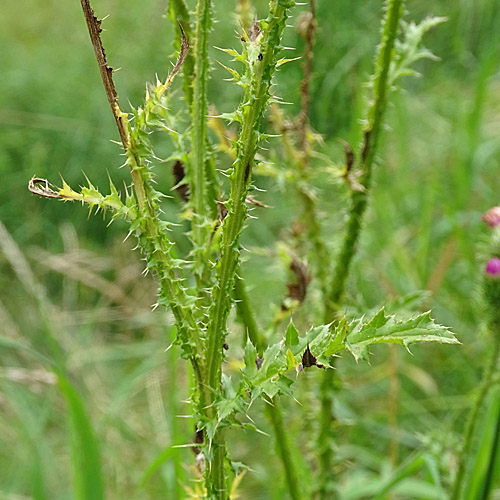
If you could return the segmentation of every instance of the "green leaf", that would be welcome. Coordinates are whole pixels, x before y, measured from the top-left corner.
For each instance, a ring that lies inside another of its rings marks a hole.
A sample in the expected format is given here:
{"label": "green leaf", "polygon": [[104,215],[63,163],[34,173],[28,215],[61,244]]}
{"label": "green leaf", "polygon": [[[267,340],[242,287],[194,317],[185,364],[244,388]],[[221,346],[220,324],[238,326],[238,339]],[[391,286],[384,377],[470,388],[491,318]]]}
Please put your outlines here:
{"label": "green leaf", "polygon": [[225,374],[222,374],[222,384],[223,390],[221,395],[218,399],[215,404],[217,411],[219,421],[223,420],[234,413],[238,412],[244,414],[246,410],[243,398],[234,388],[230,377]]}
{"label": "green leaf", "polygon": [[294,325],[292,321],[290,321],[289,325],[286,331],[285,344],[286,347],[290,347],[299,344],[299,333]]}
{"label": "green leaf", "polygon": [[245,367],[243,371],[245,375],[249,378],[253,378],[257,373],[257,366],[256,362],[257,358],[257,352],[255,346],[249,340],[245,348],[245,353],[244,357]]}
{"label": "green leaf", "polygon": [[289,349],[287,349],[286,354],[287,365],[287,369],[290,370],[295,369],[298,365],[299,364],[296,358]]}
{"label": "green leaf", "polygon": [[347,319],[343,318],[338,325],[336,334],[333,339],[330,343],[324,355],[327,356],[331,356],[344,349],[345,347],[344,343],[349,331],[348,326]]}
{"label": "green leaf", "polygon": [[345,342],[346,348],[352,353],[356,360],[368,358],[369,346],[379,343],[395,343],[403,345],[408,349],[411,344],[421,342],[435,342],[451,344],[460,344],[455,336],[445,327],[435,323],[430,316],[430,311],[414,317],[399,321],[393,316],[386,315],[384,307],[367,322],[356,320],[350,324],[351,333],[348,334]]}
{"label": "green leaf", "polygon": [[500,388],[497,384],[491,391],[488,400],[487,408],[482,418],[481,425],[477,425],[475,440],[477,444],[475,448],[475,456],[468,457],[471,463],[469,465],[470,469],[466,477],[465,492],[463,498],[465,500],[487,499],[494,488],[500,465]]}
{"label": "green leaf", "polygon": [[75,496],[77,500],[105,500],[100,457],[97,439],[85,409],[83,401],[79,394],[65,376],[59,374],[58,378],[59,386],[65,398],[68,408],[72,438],[72,449],[73,469],[75,489]]}

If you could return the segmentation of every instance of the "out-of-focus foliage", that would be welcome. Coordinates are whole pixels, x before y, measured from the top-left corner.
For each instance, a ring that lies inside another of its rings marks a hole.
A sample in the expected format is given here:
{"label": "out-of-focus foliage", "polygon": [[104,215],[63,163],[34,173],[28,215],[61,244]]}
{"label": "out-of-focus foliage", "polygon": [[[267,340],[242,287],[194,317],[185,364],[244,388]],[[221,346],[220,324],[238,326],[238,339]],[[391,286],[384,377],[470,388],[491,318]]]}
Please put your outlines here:
{"label": "out-of-focus foliage", "polygon": [[[0,246],[0,336],[46,354],[49,347],[45,321],[56,324],[70,379],[79,388],[98,436],[105,470],[106,498],[180,498],[195,474],[183,468],[195,458],[189,449],[171,447],[192,441],[193,421],[177,417],[190,414],[185,389],[189,375],[180,367],[176,346],[164,353],[174,336],[167,313],[150,313],[156,290],[128,241],[122,246],[124,226],[91,216],[77,204],[61,204],[33,197],[25,188],[32,175],[56,179],[59,172],[71,186],[86,185],[83,169],[94,185],[108,185],[108,172],[118,189],[129,173],[119,167],[117,139],[78,2],[27,0],[2,4],[0,31],[2,70],[0,76],[0,219],[22,251],[10,253]],[[488,348],[475,305],[476,277],[483,266],[476,251],[482,238],[481,212],[498,203],[500,156],[500,15],[496,1],[407,1],[413,20],[432,14],[449,20],[431,33],[425,43],[442,62],[421,61],[416,65],[423,78],[408,80],[389,108],[389,121],[364,233],[348,289],[349,303],[363,311],[394,297],[393,311],[433,309],[436,320],[451,327],[464,345],[453,349],[438,346],[412,347],[413,357],[387,348],[372,348],[371,368],[345,357],[337,364],[345,385],[338,407],[340,432],[339,456],[354,467],[342,487],[348,498],[384,497],[391,482],[397,485],[392,498],[443,498],[455,466],[455,451]],[[329,233],[338,240],[346,201],[343,190],[330,180],[335,166],[344,162],[339,137],[354,145],[362,139],[356,133],[379,32],[380,1],[364,2],[317,0],[318,27],[311,94],[311,126],[324,137],[318,174],[320,191]],[[66,406],[50,368],[24,351],[1,346],[0,353],[0,495],[6,498],[67,499],[71,490],[71,468]],[[144,81],[164,78],[171,67],[175,31],[165,15],[167,2],[156,0],[128,2],[101,0],[94,7],[106,15],[104,39],[110,64],[121,69],[115,76],[122,102],[137,105],[144,94]],[[277,178],[259,177],[257,185],[268,190],[258,198],[271,209],[256,208],[259,224],[249,221],[243,244],[250,250],[242,271],[251,285],[251,299],[264,322],[272,322],[286,292],[288,259],[274,259],[281,252],[276,241],[289,239],[296,208]],[[251,430],[231,441],[233,458],[253,468],[237,488],[242,498],[284,498],[283,485],[273,479],[282,473],[278,459],[261,463],[262,450],[273,453],[269,439]],[[236,1],[216,0],[215,23],[209,48],[212,60],[226,61],[212,46],[238,48],[237,22],[228,22],[227,12],[235,10]],[[313,453],[302,431],[316,425],[317,406],[305,413],[286,403],[286,427],[303,455],[293,457],[299,464]],[[235,109],[240,97],[235,86],[224,82],[226,71],[214,63],[208,97],[221,113]],[[276,79],[290,115],[299,112],[297,93],[301,76],[300,61],[282,66]],[[228,341],[228,371],[242,369],[230,360],[244,357],[237,325]],[[298,47],[291,57],[301,54],[304,40],[290,29],[284,45]],[[429,295],[408,306],[395,298],[426,289]],[[258,428],[267,431],[269,426],[257,405],[252,414]],[[165,164],[157,182],[174,186],[169,164]],[[296,398],[313,391],[305,373],[306,382]],[[22,282],[28,268],[37,280]],[[254,1],[262,17],[266,1]],[[168,146],[158,145],[158,152],[168,154]],[[165,202],[164,210],[173,209],[174,200]],[[306,300],[314,304],[314,292]]]}

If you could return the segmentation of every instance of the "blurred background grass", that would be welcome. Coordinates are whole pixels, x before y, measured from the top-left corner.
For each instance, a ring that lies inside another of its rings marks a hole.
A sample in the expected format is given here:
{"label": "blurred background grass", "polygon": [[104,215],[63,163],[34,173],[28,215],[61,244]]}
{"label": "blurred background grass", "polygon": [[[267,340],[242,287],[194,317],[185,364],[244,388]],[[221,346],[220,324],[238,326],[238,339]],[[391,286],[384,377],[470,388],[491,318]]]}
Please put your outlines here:
{"label": "blurred background grass", "polygon": [[[2,338],[24,343],[47,355],[50,351],[48,323],[63,351],[68,377],[79,390],[98,436],[108,499],[182,498],[183,484],[191,485],[192,452],[171,446],[192,440],[193,422],[177,415],[189,414],[187,377],[174,348],[164,353],[173,336],[168,313],[148,313],[155,300],[155,283],[141,276],[142,266],[119,222],[108,227],[103,217],[90,217],[83,207],[34,198],[26,189],[33,174],[58,182],[59,174],[74,187],[85,182],[84,173],[105,191],[108,173],[119,186],[129,175],[120,165],[119,148],[109,140],[117,138],[78,2],[28,0],[3,4],[0,18],[1,70],[0,79],[0,220],[15,243],[4,234],[0,243],[0,327]],[[394,95],[366,226],[349,285],[349,300],[363,311],[415,290],[429,290],[425,305],[439,322],[453,328],[463,344],[459,347],[415,346],[412,355],[386,348],[375,349],[371,366],[357,365],[347,357],[338,365],[345,384],[338,406],[342,422],[338,454],[346,458],[342,469],[345,498],[370,498],[358,485],[373,485],[417,450],[425,450],[429,467],[402,484],[393,498],[442,498],[454,465],[454,453],[487,351],[476,306],[476,282],[483,264],[477,251],[484,232],[479,215],[499,202],[500,122],[500,12],[496,0],[408,0],[409,18],[419,20],[430,13],[450,18],[427,37],[426,44],[442,61],[420,63],[423,78],[404,81],[405,90]],[[70,499],[74,498],[66,406],[51,372],[27,353],[4,347],[0,348],[0,499]],[[358,143],[365,88],[378,38],[381,1],[318,0],[318,27],[310,122],[324,138],[323,153],[340,165],[343,157],[338,138]],[[100,16],[106,15],[104,41],[111,65],[121,70],[115,76],[122,103],[140,104],[146,82],[165,75],[171,66],[173,27],[163,16],[167,0],[118,1],[100,0],[93,5]],[[276,241],[288,237],[295,202],[271,179],[257,180],[267,191],[261,199],[272,207],[250,223],[243,244],[253,250],[244,266],[264,326],[285,294],[286,267],[273,258]],[[261,462],[262,454],[273,453],[272,440],[250,432],[233,438],[232,457],[252,467],[241,487],[242,498],[285,498],[278,459]],[[325,183],[319,193],[332,247],[339,243],[346,204],[344,189]],[[236,18],[227,19],[237,0],[216,0],[212,46],[237,47]],[[296,460],[307,460],[311,445],[301,437],[304,427],[314,427],[316,408],[298,410],[287,404],[287,425],[301,448]],[[240,98],[237,88],[221,80],[227,75],[214,63],[209,96],[220,111],[231,111]],[[292,114],[299,110],[300,64],[287,64],[278,75],[278,94],[292,104],[285,109]],[[302,47],[304,42],[290,29],[284,45]],[[269,426],[257,407],[253,416],[264,431]],[[149,466],[163,452],[164,463],[146,476]],[[302,393],[315,392],[313,375],[305,381]],[[260,17],[265,14],[265,0],[255,1]],[[229,359],[239,357],[237,338]],[[161,178],[172,184],[167,165]],[[214,49],[213,60],[225,58]]]}

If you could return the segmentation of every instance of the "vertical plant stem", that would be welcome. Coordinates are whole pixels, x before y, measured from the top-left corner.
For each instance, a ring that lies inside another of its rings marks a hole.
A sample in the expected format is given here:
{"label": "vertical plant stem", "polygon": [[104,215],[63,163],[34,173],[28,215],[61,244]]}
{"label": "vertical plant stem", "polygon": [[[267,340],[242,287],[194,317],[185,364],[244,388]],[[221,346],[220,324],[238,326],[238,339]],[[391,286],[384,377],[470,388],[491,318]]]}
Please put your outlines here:
{"label": "vertical plant stem", "polygon": [[[180,358],[177,346],[173,345],[169,350],[168,369],[168,377],[169,385],[167,393],[167,402],[169,409],[169,423],[171,439],[172,444],[176,440],[180,440],[183,433],[180,427],[178,415],[179,413],[178,375]],[[184,476],[184,469],[182,465],[182,455],[179,449],[177,449],[173,460],[173,466],[175,477],[174,485],[172,486],[171,491],[174,492],[177,498],[182,498],[183,489],[182,484]],[[175,333],[169,341],[175,342]]]}
{"label": "vertical plant stem", "polygon": [[490,498],[496,483],[499,477],[494,475],[498,460],[497,453],[500,441],[500,412],[497,412],[497,417],[494,435],[491,446],[489,461],[486,475],[480,500],[487,500]]}
{"label": "vertical plant stem", "polygon": [[189,166],[189,176],[193,214],[193,224],[192,228],[194,248],[193,254],[194,258],[194,270],[198,277],[204,268],[204,256],[208,241],[210,228],[207,219],[207,203],[206,199],[207,189],[206,163],[207,159],[207,116],[208,112],[207,97],[207,85],[209,68],[208,51],[208,38],[212,22],[211,13],[211,0],[198,0],[196,12],[195,51],[192,111],[192,155]]}
{"label": "vertical plant stem", "polygon": [[[387,104],[387,98],[389,91],[389,75],[391,62],[394,56],[394,46],[404,8],[404,0],[386,0],[381,43],[376,59],[373,83],[373,95],[364,132],[364,140],[361,152],[360,165],[361,175],[359,181],[364,190],[351,192],[351,203],[345,237],[334,270],[331,288],[326,307],[327,321],[336,320],[343,298],[352,260],[356,252],[363,218],[366,208],[371,184],[372,170],[383,125],[383,119]],[[332,481],[333,449],[324,443],[332,443],[335,418],[333,414],[334,388],[338,387],[337,376],[333,370],[328,370],[324,375],[321,394],[322,417],[317,447],[324,447],[320,457],[319,499],[324,500],[331,500],[332,489],[329,485]]]}
{"label": "vertical plant stem", "polygon": [[[302,206],[302,222],[307,228],[307,236],[312,245],[312,251],[310,258],[315,267],[315,275],[318,281],[325,304],[329,292],[328,269],[330,261],[329,253],[324,240],[317,204],[316,195],[310,183],[310,171],[308,167],[309,157],[309,144],[306,136],[304,136],[306,141],[305,149],[300,151],[292,142],[289,131],[284,122],[283,114],[277,106],[272,106],[272,120],[275,127],[280,132],[285,154],[295,170],[297,179],[295,187]],[[307,126],[298,120],[297,130],[300,135],[301,127]],[[299,120],[303,116],[308,116],[301,113]]]}
{"label": "vertical plant stem", "polygon": [[[145,170],[131,137],[127,114],[122,112],[119,106],[118,97],[112,76],[113,69],[108,65],[100,36],[101,30],[101,21],[96,17],[88,0],[80,0],[108,100],[115,120],[130,169],[141,220],[140,228],[144,251],[148,254],[148,266],[157,273],[160,281],[161,297],[172,310],[184,344],[190,346],[189,358],[194,370],[200,407],[204,409],[208,400],[208,389],[204,383],[204,369],[202,361],[203,346],[199,333],[199,327],[195,319],[192,308],[188,304],[188,299],[181,280],[178,276],[171,254],[172,245],[166,235],[166,229],[159,217],[149,196],[151,188],[144,175]],[[164,93],[182,64],[188,47],[184,47],[179,60],[160,92]]]}
{"label": "vertical plant stem", "polygon": [[376,61],[375,72],[373,83],[373,99],[369,109],[367,123],[364,129],[364,140],[361,153],[361,162],[360,166],[361,174],[359,181],[364,190],[360,191],[353,191],[351,195],[351,205],[345,238],[339,256],[336,261],[328,306],[332,320],[341,306],[352,259],[356,253],[363,218],[367,205],[367,200],[371,185],[372,170],[381,132],[383,127],[383,119],[387,104],[387,97],[390,89],[388,84],[390,67],[393,56],[394,46],[403,11],[403,0],[387,0],[382,39]]}
{"label": "vertical plant stem", "polygon": [[[287,8],[292,6],[293,2],[271,0],[269,17],[266,21],[266,26],[259,41],[251,41],[245,42],[259,44],[259,57],[250,62],[251,82],[246,91],[243,103],[239,109],[242,124],[239,139],[236,146],[237,154],[232,170],[230,199],[227,203],[228,212],[222,224],[221,256],[217,264],[216,275],[216,284],[213,290],[213,299],[209,314],[206,341],[206,355],[207,385],[212,391],[212,401],[221,384],[221,367],[223,359],[223,345],[226,334],[226,323],[230,308],[230,299],[239,258],[239,238],[247,213],[245,201],[251,180],[251,174],[259,137],[260,123],[269,98],[269,89],[276,62],[282,32],[285,26],[287,15]],[[216,498],[227,498],[227,492],[221,493],[225,486],[220,479],[223,478],[224,456],[223,452],[215,452],[206,484],[208,493],[220,495]],[[213,444],[217,449],[225,447],[221,441],[221,433],[217,430]],[[209,418],[215,418],[215,409],[211,405],[208,410]]]}
{"label": "vertical plant stem", "polygon": [[[239,258],[238,240],[246,217],[247,211],[245,200],[251,180],[251,172],[257,147],[260,123],[269,96],[268,92],[275,63],[276,54],[286,18],[286,8],[276,0],[272,0],[268,25],[261,42],[262,57],[258,68],[242,110],[243,115],[241,132],[237,145],[237,155],[231,177],[231,195],[227,205],[228,213],[223,223],[222,230],[221,257],[217,265],[217,284],[214,289],[212,306],[210,312],[207,336],[207,369],[209,386],[214,389],[218,389],[222,359],[222,347],[225,336],[225,326],[230,307],[230,294]],[[273,46],[268,42],[273,35]]]}
{"label": "vertical plant stem", "polygon": [[279,406],[277,397],[274,397],[270,403],[265,406],[272,425],[276,442],[276,447],[278,455],[282,463],[284,469],[287,489],[292,500],[300,500],[303,498],[299,484],[299,477],[292,457],[288,435],[287,435],[282,412]]}
{"label": "vertical plant stem", "polygon": [[462,449],[459,455],[459,462],[456,476],[450,498],[450,500],[459,500],[464,484],[467,461],[470,456],[472,448],[474,432],[477,427],[478,418],[481,410],[484,406],[490,388],[491,388],[493,379],[497,369],[500,353],[500,340],[498,337],[500,330],[500,321],[496,320],[492,325],[492,340],[493,344],[489,361],[484,370],[484,373],[474,405],[470,413],[465,427],[463,443]]}
{"label": "vertical plant stem", "polygon": [[316,23],[316,0],[309,0],[309,12],[307,15],[307,23],[302,34],[305,40],[304,58],[303,67],[303,78],[300,85],[301,91],[301,111],[297,119],[297,128],[299,135],[299,146],[305,157],[308,155],[307,133],[308,119],[309,115],[310,93],[310,87],[314,55],[313,51],[315,39]]}
{"label": "vertical plant stem", "polygon": [[[279,401],[276,396],[270,403],[266,405],[266,410],[272,426],[276,441],[277,452],[285,471],[286,485],[292,500],[300,500],[302,497],[300,486],[299,475],[292,457],[290,441],[285,431],[285,425],[283,419],[283,415],[279,405]],[[262,356],[264,350],[267,343],[265,337],[259,332],[258,327],[253,316],[248,297],[243,280],[238,277],[235,283],[235,292],[237,300],[237,306],[241,319],[245,326],[248,337],[257,350],[258,355]]]}
{"label": "vertical plant stem", "polygon": [[319,465],[318,472],[317,491],[316,498],[323,500],[333,500],[337,498],[337,492],[335,488],[335,483],[333,475],[334,455],[333,449],[337,426],[337,422],[333,410],[334,399],[339,389],[340,380],[333,370],[327,370],[323,375],[320,387],[320,400],[319,431],[316,446],[317,454]]}

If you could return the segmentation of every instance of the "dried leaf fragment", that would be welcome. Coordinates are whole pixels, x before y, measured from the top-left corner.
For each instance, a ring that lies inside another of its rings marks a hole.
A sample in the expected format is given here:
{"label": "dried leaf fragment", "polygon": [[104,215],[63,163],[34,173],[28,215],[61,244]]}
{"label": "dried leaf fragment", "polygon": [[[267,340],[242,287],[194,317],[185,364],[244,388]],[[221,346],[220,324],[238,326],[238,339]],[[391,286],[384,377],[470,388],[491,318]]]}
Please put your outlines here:
{"label": "dried leaf fragment", "polygon": [[[29,191],[39,196],[46,198],[58,199],[62,198],[59,192],[59,189],[54,186],[47,180],[42,178],[33,177],[29,182],[28,187]],[[55,187],[57,191],[54,189]]]}

